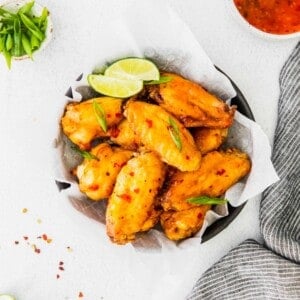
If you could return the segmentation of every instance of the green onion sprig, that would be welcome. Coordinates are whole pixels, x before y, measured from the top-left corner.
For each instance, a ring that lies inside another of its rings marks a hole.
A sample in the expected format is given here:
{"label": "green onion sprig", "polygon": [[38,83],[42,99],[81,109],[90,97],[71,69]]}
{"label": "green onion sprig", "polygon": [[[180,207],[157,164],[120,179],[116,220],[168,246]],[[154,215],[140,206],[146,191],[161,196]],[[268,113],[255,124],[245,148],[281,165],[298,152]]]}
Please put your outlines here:
{"label": "green onion sprig", "polygon": [[205,196],[199,196],[197,197],[193,197],[186,200],[188,202],[192,204],[201,205],[217,205],[224,204],[228,202],[228,200],[220,198],[211,197]]}
{"label": "green onion sprig", "polygon": [[169,124],[170,126],[168,127],[170,135],[174,143],[180,152],[182,149],[182,142],[180,136],[180,131],[177,124],[176,123],[173,118],[169,117]]}
{"label": "green onion sprig", "polygon": [[37,16],[32,12],[35,2],[31,1],[20,7],[16,13],[11,12],[0,6],[0,53],[2,53],[6,61],[6,63],[9,69],[11,68],[11,63],[12,57],[19,57],[27,54],[31,59],[34,52],[39,49],[46,36],[47,20],[49,13],[47,8],[43,8],[40,16]]}

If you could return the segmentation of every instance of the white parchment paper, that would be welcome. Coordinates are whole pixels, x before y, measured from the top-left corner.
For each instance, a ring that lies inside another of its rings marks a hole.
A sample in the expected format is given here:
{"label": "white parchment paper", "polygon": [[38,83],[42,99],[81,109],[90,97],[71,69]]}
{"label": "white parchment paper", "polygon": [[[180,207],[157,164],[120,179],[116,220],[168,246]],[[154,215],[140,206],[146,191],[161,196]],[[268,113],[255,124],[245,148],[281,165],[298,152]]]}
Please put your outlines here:
{"label": "white parchment paper", "polygon": [[[107,64],[117,59],[130,56],[148,57],[156,63],[160,69],[178,73],[200,84],[224,100],[227,100],[235,96],[235,91],[230,82],[224,75],[219,73],[189,29],[180,19],[172,9],[156,0],[149,2],[143,2],[143,11],[139,5],[130,8],[125,16],[119,20],[115,20],[103,30],[103,50],[95,60],[95,65],[87,67],[80,79],[70,84],[70,89],[62,105],[62,114],[67,101],[79,101],[83,98],[88,98],[94,96],[86,81],[86,75],[90,73],[96,68],[101,69]],[[251,157],[252,167],[250,174],[246,178],[229,189],[225,195],[232,206],[238,206],[257,195],[273,183],[277,181],[278,177],[270,160],[271,150],[267,137],[262,130],[259,125],[237,112],[227,142],[227,146],[241,149]],[[103,223],[105,222],[105,202],[90,202],[79,190],[77,184],[69,174],[70,169],[77,159],[68,149],[68,145],[60,132],[55,143],[55,165],[57,177],[56,181],[68,182],[71,186],[63,191],[77,209],[89,216]],[[178,244],[170,241],[159,230],[153,229],[138,238],[133,244],[136,249],[152,249],[156,250],[171,249],[175,247],[188,247],[195,243],[201,243],[201,238],[207,227],[218,219],[227,215],[228,210],[226,205],[222,205],[207,213],[203,227],[197,235]]]}

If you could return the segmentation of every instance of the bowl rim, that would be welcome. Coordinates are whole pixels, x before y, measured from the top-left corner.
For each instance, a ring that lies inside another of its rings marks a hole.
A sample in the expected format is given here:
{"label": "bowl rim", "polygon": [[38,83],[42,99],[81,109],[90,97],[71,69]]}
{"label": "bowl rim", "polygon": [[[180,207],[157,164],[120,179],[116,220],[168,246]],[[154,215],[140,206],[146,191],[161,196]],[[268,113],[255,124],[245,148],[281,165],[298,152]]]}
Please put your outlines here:
{"label": "bowl rim", "polygon": [[261,37],[261,38],[273,40],[285,40],[292,39],[300,37],[300,31],[298,32],[291,33],[285,34],[279,34],[269,33],[261,30],[250,24],[239,12],[237,8],[234,3],[234,0],[228,0],[230,1],[226,1],[227,5],[232,13],[234,18],[240,23],[243,27],[248,29],[248,31]]}
{"label": "bowl rim", "polygon": [[[240,213],[246,205],[247,201],[240,206],[234,207],[228,204],[228,216],[221,218],[206,228],[201,241],[202,244],[210,240],[218,235],[222,231],[232,223],[233,221]],[[230,81],[236,92],[236,96],[231,99],[231,104],[236,105],[238,111],[250,119],[255,121],[254,116],[248,103],[245,97],[241,91],[235,83],[226,73],[216,66],[216,69],[226,76]]]}

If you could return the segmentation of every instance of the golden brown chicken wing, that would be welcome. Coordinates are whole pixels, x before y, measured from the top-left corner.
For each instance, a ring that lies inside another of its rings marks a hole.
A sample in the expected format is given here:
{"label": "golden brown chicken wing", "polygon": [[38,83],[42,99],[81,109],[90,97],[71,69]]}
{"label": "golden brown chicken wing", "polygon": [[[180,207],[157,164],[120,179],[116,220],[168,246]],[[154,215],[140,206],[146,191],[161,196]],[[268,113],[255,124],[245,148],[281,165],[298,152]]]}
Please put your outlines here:
{"label": "golden brown chicken wing", "polygon": [[169,182],[169,184],[161,199],[164,210],[185,210],[195,206],[185,201],[189,198],[199,196],[219,197],[230,187],[246,175],[247,175],[251,168],[251,164],[247,154],[243,153],[236,149],[230,149],[223,152],[213,151],[203,156],[201,166],[197,171],[191,172],[182,172],[178,171],[174,173]]}
{"label": "golden brown chicken wing", "polygon": [[209,205],[203,205],[194,207],[187,210],[179,211],[171,211],[163,212],[160,217],[161,224],[165,234],[169,239],[177,241],[191,236],[198,232],[201,228],[203,224],[206,212],[212,207]]}
{"label": "golden brown chicken wing", "polygon": [[206,128],[202,127],[203,128],[193,128],[192,132],[196,145],[203,155],[219,148],[225,140],[228,134],[228,129],[226,128],[218,128],[214,129],[210,128]]}
{"label": "golden brown chicken wing", "polygon": [[148,152],[131,159],[122,169],[118,176],[112,195],[109,199],[106,214],[106,219],[107,233],[113,242],[120,244],[126,243],[135,239],[136,233],[149,230],[157,223],[160,213],[156,208],[156,195],[163,182],[165,173],[165,165],[161,161],[156,154],[152,152]]}
{"label": "golden brown chicken wing", "polygon": [[138,144],[138,140],[134,132],[131,128],[128,121],[125,118],[118,126],[112,127],[109,131],[110,139],[115,143],[121,146],[125,149],[133,150],[137,150],[139,146]]}
{"label": "golden brown chicken wing", "polygon": [[178,75],[169,73],[164,73],[163,76],[168,76],[172,78],[169,82],[158,85],[152,85],[148,87],[149,96],[157,102],[162,107],[177,117],[182,122],[185,127],[199,127],[222,128],[226,128],[232,125],[235,108],[232,108],[215,96],[209,93],[199,85],[184,78]]}
{"label": "golden brown chicken wing", "polygon": [[67,137],[68,136],[71,141],[77,145],[82,149],[89,149],[91,141],[95,138],[108,136],[108,134],[103,131],[97,120],[96,115],[93,108],[93,101],[95,100],[102,109],[104,113],[108,128],[119,123],[123,117],[121,107],[122,103],[121,99],[106,97],[98,98],[92,99],[78,103],[71,103],[66,106],[66,110],[64,115],[61,121],[63,131]]}
{"label": "golden brown chicken wing", "polygon": [[112,147],[106,143],[102,143],[92,149],[91,152],[96,157],[99,159],[86,159],[79,165],[75,171],[79,181],[79,187],[81,191],[87,195],[90,199],[98,201],[109,197],[111,194],[116,181],[117,176],[122,168],[133,155],[133,152],[116,147]]}
{"label": "golden brown chicken wing", "polygon": [[138,101],[129,101],[126,106],[124,113],[132,129],[135,133],[139,144],[143,144],[146,148],[159,154],[160,158],[165,162],[183,171],[191,171],[199,168],[201,160],[201,153],[197,148],[193,139],[193,138],[187,129],[171,115],[162,108],[160,106]]}

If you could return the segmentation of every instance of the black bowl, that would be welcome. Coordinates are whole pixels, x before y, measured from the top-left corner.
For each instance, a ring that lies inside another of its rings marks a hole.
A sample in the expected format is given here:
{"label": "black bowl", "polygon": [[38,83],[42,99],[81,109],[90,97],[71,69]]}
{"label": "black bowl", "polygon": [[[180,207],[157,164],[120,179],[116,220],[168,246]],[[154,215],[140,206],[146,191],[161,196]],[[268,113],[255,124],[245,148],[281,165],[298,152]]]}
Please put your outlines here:
{"label": "black bowl", "polygon": [[[247,203],[245,203],[240,206],[236,207],[234,207],[229,204],[228,207],[229,214],[225,217],[220,219],[207,228],[203,236],[202,237],[202,243],[206,242],[214,237],[228,226],[238,215],[242,210],[246,204]],[[226,76],[228,77],[237,93],[236,97],[231,100],[231,104],[237,106],[237,110],[242,114],[254,121],[254,117],[252,112],[244,96],[240,90],[236,85],[223,71],[218,68],[216,68],[220,71]]]}

